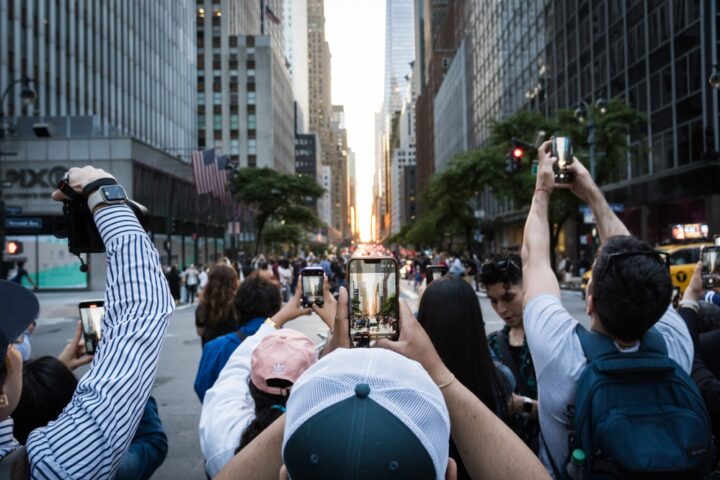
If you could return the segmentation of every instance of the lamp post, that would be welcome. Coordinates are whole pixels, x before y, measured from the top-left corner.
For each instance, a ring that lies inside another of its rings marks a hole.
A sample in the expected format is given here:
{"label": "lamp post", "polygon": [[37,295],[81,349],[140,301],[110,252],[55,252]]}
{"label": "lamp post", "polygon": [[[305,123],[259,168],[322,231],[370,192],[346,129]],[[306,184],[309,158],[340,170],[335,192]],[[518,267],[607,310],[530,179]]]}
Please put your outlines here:
{"label": "lamp post", "polygon": [[589,146],[590,170],[591,177],[595,180],[595,156],[596,134],[595,111],[599,111],[601,115],[606,113],[608,108],[608,103],[605,99],[601,98],[594,103],[594,109],[591,109],[588,104],[584,101],[581,102],[575,111],[575,118],[581,123],[587,122],[588,135],[587,139]]}
{"label": "lamp post", "polygon": [[37,92],[31,87],[32,79],[26,77],[15,80],[8,85],[0,98],[0,247],[2,250],[0,253],[0,279],[6,279],[6,271],[4,258],[5,250],[5,206],[4,201],[3,188],[5,181],[2,171],[2,145],[6,135],[11,129],[6,128],[3,107],[6,98],[13,90],[16,85],[21,84],[22,88],[20,95],[22,103],[26,106],[31,105],[37,98]]}

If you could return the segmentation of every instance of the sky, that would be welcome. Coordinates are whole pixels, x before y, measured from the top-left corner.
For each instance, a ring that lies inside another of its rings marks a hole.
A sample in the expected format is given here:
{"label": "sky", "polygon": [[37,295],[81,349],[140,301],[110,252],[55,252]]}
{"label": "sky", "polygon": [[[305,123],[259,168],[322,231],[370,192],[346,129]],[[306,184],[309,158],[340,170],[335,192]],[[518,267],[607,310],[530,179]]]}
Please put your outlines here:
{"label": "sky", "polygon": [[332,56],[332,103],[345,106],[345,118],[349,146],[356,154],[357,185],[356,189],[359,224],[362,239],[368,240],[370,236],[370,222],[372,211],[372,190],[375,161],[375,145],[374,114],[382,108],[383,95],[384,67],[385,0],[325,0],[325,32]]}

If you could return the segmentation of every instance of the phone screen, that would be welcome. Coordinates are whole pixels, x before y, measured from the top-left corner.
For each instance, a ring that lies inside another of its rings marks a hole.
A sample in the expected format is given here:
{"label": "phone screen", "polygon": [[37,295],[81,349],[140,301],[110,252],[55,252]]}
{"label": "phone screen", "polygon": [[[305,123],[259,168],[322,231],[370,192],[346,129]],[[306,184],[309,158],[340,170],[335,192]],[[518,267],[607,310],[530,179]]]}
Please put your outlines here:
{"label": "phone screen", "polygon": [[94,354],[98,344],[102,336],[102,320],[104,313],[104,308],[102,300],[97,302],[82,302],[79,306],[80,315],[87,353]]}
{"label": "phone screen", "polygon": [[702,251],[702,272],[703,286],[706,288],[720,288],[720,247],[705,247]]}
{"label": "phone screen", "polygon": [[379,338],[397,338],[399,330],[398,273],[398,263],[392,258],[361,258],[349,260],[349,288],[350,332],[351,340],[355,347],[372,347]]}
{"label": "phone screen", "polygon": [[324,304],[323,293],[323,271],[319,268],[318,271],[310,271],[304,270],[301,275],[302,279],[302,303],[304,307],[308,307],[314,304],[321,306]]}

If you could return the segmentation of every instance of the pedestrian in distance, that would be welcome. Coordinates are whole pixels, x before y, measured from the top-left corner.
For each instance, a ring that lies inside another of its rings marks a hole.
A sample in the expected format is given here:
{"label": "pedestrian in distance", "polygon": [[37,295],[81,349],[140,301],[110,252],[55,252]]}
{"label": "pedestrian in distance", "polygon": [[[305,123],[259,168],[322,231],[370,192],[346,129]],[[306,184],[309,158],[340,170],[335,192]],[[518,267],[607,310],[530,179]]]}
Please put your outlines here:
{"label": "pedestrian in distance", "polygon": [[233,310],[233,300],[239,284],[238,277],[233,268],[224,264],[217,264],[212,267],[208,277],[208,283],[203,290],[200,296],[199,305],[195,313],[196,332],[201,338],[203,346],[208,342],[218,337],[236,331],[238,323]]}

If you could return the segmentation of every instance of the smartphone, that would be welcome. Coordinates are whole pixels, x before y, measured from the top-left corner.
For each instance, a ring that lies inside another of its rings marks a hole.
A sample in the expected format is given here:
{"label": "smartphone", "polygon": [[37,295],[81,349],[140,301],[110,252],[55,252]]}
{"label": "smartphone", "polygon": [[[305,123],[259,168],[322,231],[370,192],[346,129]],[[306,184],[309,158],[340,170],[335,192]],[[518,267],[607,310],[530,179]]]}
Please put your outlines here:
{"label": "smartphone", "polygon": [[359,257],[350,259],[348,266],[349,276],[349,325],[351,341],[354,347],[372,347],[379,338],[397,339],[399,335],[399,264],[394,257]]}
{"label": "smartphone", "polygon": [[88,354],[95,354],[98,344],[101,340],[102,322],[104,311],[104,304],[103,300],[95,300],[91,301],[79,302],[79,309],[85,344],[86,350]]}
{"label": "smartphone", "polygon": [[566,168],[573,162],[573,151],[571,137],[551,137],[551,156],[555,157],[556,161],[553,165],[553,169],[555,173],[555,183],[565,183],[563,184],[571,183],[574,179],[574,173]]}
{"label": "smartphone", "polygon": [[303,307],[306,308],[310,307],[314,304],[320,307],[324,306],[323,291],[323,286],[324,272],[322,268],[318,267],[310,267],[302,269],[301,273],[301,279],[302,293],[301,302]]}
{"label": "smartphone", "polygon": [[702,279],[704,288],[709,289],[720,288],[720,246],[709,246],[702,249],[701,257],[702,261]]}
{"label": "smartphone", "polygon": [[429,265],[426,269],[427,274],[426,277],[426,285],[430,285],[433,280],[438,279],[446,275],[449,270],[448,266],[444,265]]}

